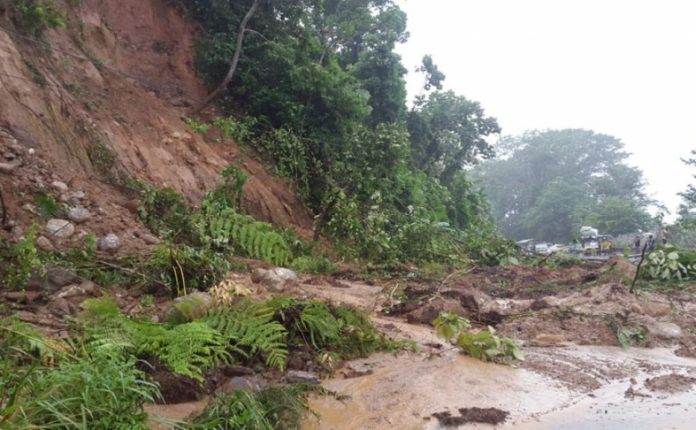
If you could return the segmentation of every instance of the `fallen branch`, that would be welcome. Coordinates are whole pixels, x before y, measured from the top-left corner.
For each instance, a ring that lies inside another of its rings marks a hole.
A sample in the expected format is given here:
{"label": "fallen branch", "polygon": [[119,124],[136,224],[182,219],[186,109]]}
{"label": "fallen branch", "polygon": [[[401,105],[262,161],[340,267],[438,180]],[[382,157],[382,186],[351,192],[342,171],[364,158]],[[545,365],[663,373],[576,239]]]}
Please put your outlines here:
{"label": "fallen branch", "polygon": [[635,285],[640,274],[640,270],[645,257],[645,254],[648,247],[648,243],[646,242],[642,250],[639,262],[637,266],[636,272],[630,289],[630,293],[634,293],[635,289]]}

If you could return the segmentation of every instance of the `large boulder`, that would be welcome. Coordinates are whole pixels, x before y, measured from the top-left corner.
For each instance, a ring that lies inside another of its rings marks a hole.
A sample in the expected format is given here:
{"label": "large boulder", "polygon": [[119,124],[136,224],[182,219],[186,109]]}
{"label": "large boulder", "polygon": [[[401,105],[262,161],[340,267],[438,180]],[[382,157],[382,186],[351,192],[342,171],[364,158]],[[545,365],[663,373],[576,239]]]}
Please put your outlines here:
{"label": "large boulder", "polygon": [[259,268],[254,271],[251,276],[252,283],[260,283],[265,286],[271,291],[276,292],[283,292],[287,287],[298,284],[299,280],[297,273],[287,268],[275,268],[268,270]]}

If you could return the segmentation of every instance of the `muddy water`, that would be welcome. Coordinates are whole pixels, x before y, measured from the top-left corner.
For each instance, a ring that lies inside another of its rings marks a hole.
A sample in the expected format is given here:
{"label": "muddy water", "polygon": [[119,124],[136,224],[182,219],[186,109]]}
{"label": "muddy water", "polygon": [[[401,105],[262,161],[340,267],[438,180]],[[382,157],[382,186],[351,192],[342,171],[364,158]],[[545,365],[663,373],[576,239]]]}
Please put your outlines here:
{"label": "muddy water", "polygon": [[[560,349],[540,349],[533,351],[529,359],[539,363],[550,362],[562,366],[572,366],[577,372],[594,379],[597,387],[590,387],[576,382],[575,375],[551,374],[542,370],[519,368],[483,363],[452,351],[436,356],[426,354],[378,355],[359,362],[373,366],[374,374],[352,379],[335,378],[325,381],[324,387],[348,398],[340,401],[330,397],[313,398],[310,405],[321,417],[306,424],[306,430],[391,429],[441,429],[440,424],[431,415],[436,412],[449,411],[456,415],[460,407],[494,407],[510,412],[507,422],[496,428],[535,429],[651,429],[696,429],[696,389],[674,394],[650,392],[643,384],[648,377],[673,373],[696,376],[696,361],[676,357],[668,350],[623,350],[606,347],[571,347]],[[468,424],[459,428],[495,428],[484,424]],[[633,386],[635,397],[625,397],[625,391]]]}

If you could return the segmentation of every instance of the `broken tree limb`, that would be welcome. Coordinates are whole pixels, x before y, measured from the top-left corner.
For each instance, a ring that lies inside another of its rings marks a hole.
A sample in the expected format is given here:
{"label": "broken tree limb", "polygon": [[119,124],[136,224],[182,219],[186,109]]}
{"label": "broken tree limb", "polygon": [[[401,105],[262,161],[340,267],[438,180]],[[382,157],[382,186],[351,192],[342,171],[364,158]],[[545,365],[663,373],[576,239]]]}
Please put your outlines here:
{"label": "broken tree limb", "polygon": [[197,115],[219,97],[224,92],[234,76],[241,54],[243,47],[243,43],[247,25],[257,10],[261,0],[255,0],[240,23],[240,27],[237,36],[235,49],[232,61],[229,69],[225,77],[218,87],[205,98],[202,103],[191,112],[192,116]]}

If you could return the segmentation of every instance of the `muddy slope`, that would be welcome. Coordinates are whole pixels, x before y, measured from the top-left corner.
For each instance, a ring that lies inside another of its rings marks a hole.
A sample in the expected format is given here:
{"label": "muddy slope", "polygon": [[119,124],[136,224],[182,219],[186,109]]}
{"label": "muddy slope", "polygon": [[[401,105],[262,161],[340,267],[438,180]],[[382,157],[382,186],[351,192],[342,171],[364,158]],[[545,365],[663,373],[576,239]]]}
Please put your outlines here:
{"label": "muddy slope", "polygon": [[205,95],[204,85],[196,76],[194,65],[194,40],[196,29],[171,2],[164,0],[125,0],[117,2],[84,0],[62,4],[70,16],[67,28],[49,31],[46,36],[47,43],[21,35],[9,20],[0,16],[0,153],[9,167],[0,170],[0,183],[4,188],[11,218],[23,223],[28,215],[20,209],[36,191],[47,188],[56,180],[66,183],[72,191],[83,191],[92,203],[112,214],[103,226],[95,225],[93,230],[128,231],[138,227],[132,214],[125,210],[129,197],[125,192],[130,180],[142,180],[159,187],[170,186],[182,193],[193,203],[217,183],[219,172],[231,163],[247,172],[246,205],[254,216],[284,226],[294,226],[304,235],[310,235],[312,220],[307,210],[286,182],[270,175],[259,162],[243,154],[234,142],[205,139],[193,133],[181,119],[188,109]]}

